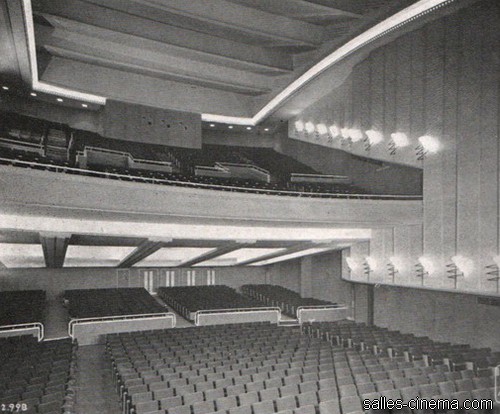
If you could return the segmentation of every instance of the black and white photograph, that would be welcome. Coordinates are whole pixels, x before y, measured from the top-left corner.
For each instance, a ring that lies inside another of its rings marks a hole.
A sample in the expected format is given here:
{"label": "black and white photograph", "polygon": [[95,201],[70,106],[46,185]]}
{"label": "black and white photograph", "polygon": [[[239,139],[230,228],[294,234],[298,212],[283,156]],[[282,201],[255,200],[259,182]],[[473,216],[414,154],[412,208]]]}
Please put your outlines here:
{"label": "black and white photograph", "polygon": [[500,414],[500,0],[0,0],[0,413],[69,414]]}

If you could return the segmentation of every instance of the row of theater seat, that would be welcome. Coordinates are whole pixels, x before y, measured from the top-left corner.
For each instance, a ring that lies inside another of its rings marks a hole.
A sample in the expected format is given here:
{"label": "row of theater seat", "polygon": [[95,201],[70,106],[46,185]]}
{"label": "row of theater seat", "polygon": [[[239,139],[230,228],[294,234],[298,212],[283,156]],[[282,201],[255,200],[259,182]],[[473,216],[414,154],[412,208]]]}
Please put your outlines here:
{"label": "row of theater seat", "polygon": [[153,332],[108,336],[107,344],[118,387],[122,393],[125,406],[139,414],[149,413],[204,414],[212,413],[269,414],[273,412],[347,414],[361,411],[362,399],[382,396],[404,398],[410,395],[423,397],[462,398],[466,396],[492,395],[493,377],[489,376],[478,377],[476,372],[469,370],[450,372],[447,365],[424,366],[423,361],[407,361],[404,356],[392,357],[375,355],[370,351],[334,346],[318,338],[306,337],[293,328],[280,328],[264,324],[249,324],[177,330],[182,332]]}
{"label": "row of theater seat", "polygon": [[[114,168],[109,169],[113,172],[144,176],[145,174],[151,178],[163,178],[175,181],[186,181],[198,183],[253,189],[287,191],[298,193],[324,193],[345,194],[363,193],[367,192],[350,185],[336,184],[296,184],[289,181],[291,173],[318,174],[315,170],[287,156],[266,148],[251,148],[215,145],[204,145],[201,149],[178,148],[159,145],[141,145],[131,142],[105,138],[86,132],[79,132],[75,134],[76,140],[74,150],[83,151],[86,146],[90,146],[128,153],[135,158],[149,159],[156,161],[170,161],[176,166],[175,170],[180,174],[168,174],[164,173],[129,170],[125,171]],[[224,162],[258,166],[268,171],[274,179],[272,184],[262,181],[234,177],[226,178],[195,175],[195,166],[213,166],[219,162]],[[107,166],[92,166],[92,168],[101,169]]]}
{"label": "row of theater seat", "polygon": [[[137,348],[148,347],[141,341],[130,343],[124,335],[108,339],[119,380],[126,389],[133,405],[138,413],[156,406],[173,412],[205,412],[220,411],[241,412],[252,407],[267,410],[270,404],[282,407],[286,404],[298,409],[297,404],[307,405],[318,400],[317,392],[319,387],[320,398],[327,399],[332,394],[329,390],[335,383],[334,375],[330,361],[320,359],[321,342],[301,336],[297,329],[272,327],[268,324],[253,324],[249,325],[234,325],[204,329],[197,328],[180,330],[189,335],[177,345],[178,335],[166,333],[151,333],[147,344],[156,344],[163,358],[159,360],[151,354],[147,365],[144,360],[131,362],[130,357]],[[304,394],[297,401],[294,396],[299,392],[299,383]],[[328,351],[330,347],[326,342],[323,347]],[[118,355],[127,356],[122,361]]]}
{"label": "row of theater seat", "polygon": [[241,295],[233,289],[227,286],[221,285],[211,285],[209,286],[189,286],[167,287],[160,287],[158,290],[159,297],[169,306],[185,318],[189,320],[194,320],[194,313],[200,310],[205,310],[226,309],[262,307],[262,304],[255,300]]}
{"label": "row of theater seat", "polygon": [[46,298],[46,293],[41,290],[27,290],[25,291],[6,291],[0,292],[0,325],[25,324],[25,323],[42,322],[44,309]]}
{"label": "row of theater seat", "polygon": [[75,139],[71,152],[84,151],[86,146],[101,148],[130,154],[134,159],[143,159],[157,161],[165,161],[175,163],[176,159],[166,145],[147,144],[123,140],[105,138],[91,132],[85,131],[75,131],[74,135]]}
{"label": "row of theater seat", "polygon": [[[339,396],[351,399],[356,411],[360,410],[363,399],[372,400],[383,396],[389,399],[402,399],[406,401],[416,398],[431,399],[456,399],[462,403],[467,399],[480,398],[495,401],[494,388],[494,366],[480,367],[469,361],[463,354],[458,363],[453,363],[458,349],[462,350],[467,355],[467,351],[474,351],[469,346],[433,343],[441,348],[440,358],[422,358],[422,354],[413,355],[403,349],[413,349],[403,346],[402,342],[408,343],[417,342],[434,343],[428,338],[424,338],[372,326],[368,326],[350,321],[311,323],[303,328],[305,333],[328,340],[334,346],[341,346],[350,351],[357,352],[358,356],[351,355],[346,361],[336,363]],[[365,335],[371,339],[365,343],[360,340],[359,332],[377,332],[381,340],[373,345],[373,336]],[[383,347],[392,344],[387,338],[398,343],[399,349]],[[373,355],[377,355],[384,369],[374,363]],[[498,411],[498,404],[494,407]],[[464,369],[468,366],[473,369]]]}
{"label": "row of theater seat", "polygon": [[422,360],[428,365],[435,365],[445,363],[449,365],[451,369],[462,369],[467,367],[477,370],[484,368],[487,370],[492,366],[500,365],[500,352],[493,352],[488,348],[473,348],[466,344],[457,344],[435,341],[427,337],[421,337],[410,334],[404,334],[398,331],[394,331],[375,326],[370,326],[352,321],[340,321],[338,322],[326,322],[304,325],[304,330],[309,334],[326,339],[332,344],[363,349],[373,349],[375,353],[380,353],[392,356],[404,355],[408,360]]}
{"label": "row of theater seat", "polygon": [[[86,174],[70,167],[79,167],[75,162],[76,153],[89,146],[131,154],[134,158],[155,161],[166,161],[172,163],[174,174],[151,170],[119,168],[112,162],[87,167],[103,174],[103,177],[161,184],[195,186],[199,184],[203,188],[212,188],[221,190],[295,196],[324,197],[334,197],[350,195],[369,194],[366,190],[347,184],[311,183],[294,183],[290,181],[291,173],[308,174],[319,174],[314,169],[286,155],[269,148],[252,148],[216,145],[205,145],[201,148],[183,148],[149,144],[145,145],[129,141],[106,138],[86,131],[73,131],[71,144],[66,143],[66,126],[52,124],[11,113],[3,113],[4,122],[0,122],[0,136],[20,142],[14,149],[0,147],[0,157],[15,159],[28,163],[13,163],[13,165],[39,169],[46,165],[47,169],[60,172]],[[271,182],[267,180],[197,176],[195,172],[195,166],[213,166],[219,162],[225,162],[252,165],[270,172]],[[39,148],[30,148],[33,143],[39,144]],[[23,142],[27,145],[24,151],[21,149]],[[57,170],[57,166],[65,167]]]}
{"label": "row of theater seat", "polygon": [[51,159],[27,152],[10,151],[0,148],[0,165],[5,165],[63,173],[150,184],[174,186],[232,192],[243,192],[255,194],[316,198],[382,199],[386,200],[421,199],[420,195],[390,195],[369,193],[365,190],[353,187],[347,190],[343,187],[334,186],[328,191],[319,191],[317,187],[311,186],[306,189],[289,184],[281,185],[277,183],[265,183],[260,181],[231,179],[208,177],[201,177],[193,175],[147,171],[139,169],[130,169],[111,167],[100,167],[94,166],[90,169],[81,169],[73,166],[69,162]]}
{"label": "row of theater seat", "polygon": [[0,407],[7,407],[1,411],[8,411],[11,406],[18,407],[11,410],[13,412],[60,414],[63,408],[70,414],[74,405],[75,386],[73,377],[76,361],[75,355],[76,347],[69,339],[39,342],[32,336],[20,336],[0,339]]}
{"label": "row of theater seat", "polygon": [[66,290],[64,293],[64,297],[69,313],[72,318],[88,318],[112,316],[141,314],[162,313],[167,310],[160,304],[143,288],[109,288],[107,289],[88,289]]}
{"label": "row of theater seat", "polygon": [[241,289],[244,294],[258,301],[267,306],[275,306],[280,308],[282,312],[293,317],[297,317],[297,308],[301,306],[310,306],[333,305],[334,303],[313,298],[302,298],[299,293],[279,285],[263,284],[248,284],[242,286]]}

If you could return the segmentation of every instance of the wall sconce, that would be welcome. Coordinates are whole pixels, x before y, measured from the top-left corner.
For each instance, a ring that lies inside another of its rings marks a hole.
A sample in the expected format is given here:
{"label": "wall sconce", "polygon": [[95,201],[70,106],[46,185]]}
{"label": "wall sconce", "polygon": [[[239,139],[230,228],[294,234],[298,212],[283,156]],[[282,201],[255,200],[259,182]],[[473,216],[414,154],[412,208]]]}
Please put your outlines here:
{"label": "wall sconce", "polygon": [[493,257],[494,264],[486,266],[487,272],[487,276],[491,276],[486,280],[497,283],[496,284],[496,292],[500,294],[500,256],[498,255]]}
{"label": "wall sconce", "polygon": [[339,136],[340,134],[340,129],[334,124],[330,126],[329,127],[329,132],[332,139],[333,137],[333,139]]}
{"label": "wall sconce", "polygon": [[418,262],[416,266],[417,277],[421,278],[422,286],[424,283],[424,277],[426,276],[430,276],[430,274],[434,272],[434,265],[430,259],[426,257],[423,256],[418,258]]}
{"label": "wall sconce", "polygon": [[355,258],[348,256],[350,257],[346,257],[346,263],[349,270],[349,275],[351,278],[352,273],[357,271],[359,268],[360,267],[358,261],[354,259]]}
{"label": "wall sconce", "polygon": [[316,129],[314,124],[310,121],[306,123],[304,127],[307,134],[311,134],[316,131],[314,130]]}
{"label": "wall sconce", "polygon": [[440,149],[440,145],[438,140],[431,136],[425,135],[418,138],[419,144],[416,148],[417,159],[422,161],[427,153],[432,153],[430,154],[436,153]]}
{"label": "wall sconce", "polygon": [[390,155],[395,155],[397,150],[397,148],[401,148],[405,147],[409,145],[409,140],[406,134],[401,132],[396,132],[391,134],[391,139],[388,145]]}
{"label": "wall sconce", "polygon": [[305,127],[305,126],[302,120],[297,120],[294,125],[297,132],[303,132]]}
{"label": "wall sconce", "polygon": [[362,131],[358,129],[352,128],[353,129],[349,129],[349,136],[351,139],[353,143],[363,140],[364,136]]}
{"label": "wall sconce", "polygon": [[378,267],[378,264],[375,258],[368,256],[365,258],[364,265],[364,272],[367,277],[367,280],[369,280],[370,276],[370,272],[374,272]]}
{"label": "wall sconce", "polygon": [[340,131],[340,135],[342,139],[341,144],[342,146],[346,146],[349,151],[352,149],[352,140],[350,137],[350,129],[348,128],[341,128]]}
{"label": "wall sconce", "polygon": [[381,132],[373,130],[369,130],[365,131],[365,135],[366,133],[365,148],[367,152],[371,149],[371,146],[375,145],[383,141],[383,136]]}
{"label": "wall sconce", "polygon": [[344,139],[349,139],[350,137],[350,129],[348,128],[341,128],[340,131],[341,137]]}
{"label": "wall sconce", "polygon": [[346,257],[346,261],[347,265],[351,271],[354,271],[358,269],[359,268],[359,264],[358,263],[354,258],[349,256],[350,257]]}
{"label": "wall sconce", "polygon": [[458,278],[462,276],[467,277],[472,272],[473,268],[473,261],[461,255],[456,255],[451,258],[452,263],[445,266],[448,268],[447,273],[449,273],[448,278],[453,279],[454,281],[454,287],[456,290],[458,283]]}
{"label": "wall sconce", "polygon": [[395,281],[395,275],[401,271],[404,267],[404,264],[402,259],[398,257],[393,256],[389,258],[388,268],[389,274],[390,275],[392,279],[392,283],[396,282]]}
{"label": "wall sconce", "polygon": [[326,125],[322,123],[316,125],[316,131],[319,135],[323,135],[327,134],[328,130]]}

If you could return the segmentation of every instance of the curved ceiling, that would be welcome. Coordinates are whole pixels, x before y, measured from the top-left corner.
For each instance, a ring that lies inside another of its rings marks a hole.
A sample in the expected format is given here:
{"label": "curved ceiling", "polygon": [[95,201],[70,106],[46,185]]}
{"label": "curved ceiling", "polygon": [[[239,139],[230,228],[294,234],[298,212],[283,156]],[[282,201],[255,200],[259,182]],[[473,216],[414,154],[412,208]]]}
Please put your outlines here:
{"label": "curved ceiling", "polygon": [[[204,121],[252,125],[258,124],[281,108],[314,79],[348,57],[419,17],[455,0],[277,0],[190,0],[22,0],[7,0],[0,10],[5,41],[0,50],[8,58],[0,70],[3,77],[17,71],[17,76],[36,91],[102,106],[108,98],[158,107],[200,113]],[[320,97],[324,88],[320,84],[314,93],[306,93],[303,102],[309,102]],[[330,75],[341,82],[343,76],[341,71]],[[290,116],[285,110],[281,115]]]}

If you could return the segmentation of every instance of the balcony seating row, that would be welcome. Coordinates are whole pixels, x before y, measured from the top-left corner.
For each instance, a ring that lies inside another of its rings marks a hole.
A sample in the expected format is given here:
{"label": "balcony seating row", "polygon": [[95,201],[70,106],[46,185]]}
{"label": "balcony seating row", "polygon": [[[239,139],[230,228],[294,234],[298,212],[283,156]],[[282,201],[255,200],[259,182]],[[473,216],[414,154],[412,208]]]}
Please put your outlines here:
{"label": "balcony seating row", "polygon": [[280,308],[282,312],[293,317],[297,317],[297,308],[301,306],[310,306],[331,305],[335,303],[314,298],[302,298],[299,293],[279,285],[263,284],[249,284],[241,286],[242,292],[246,295],[260,302],[266,306],[276,306]]}
{"label": "balcony seating row", "polygon": [[143,288],[109,288],[107,289],[88,289],[66,290],[64,294],[65,303],[72,318],[94,318],[110,316],[163,313],[167,310],[158,302]]}
{"label": "balcony seating row", "polygon": [[221,285],[213,285],[209,286],[190,286],[168,287],[160,287],[158,290],[159,297],[169,306],[185,318],[189,320],[194,320],[194,313],[201,310],[231,309],[242,308],[253,308],[262,307],[262,304],[255,300],[241,295],[233,289],[227,286]]}
{"label": "balcony seating row", "polygon": [[30,323],[37,322],[43,322],[46,297],[45,291],[39,290],[27,290],[25,291],[6,291],[0,292],[0,325],[9,325]]}
{"label": "balcony seating row", "polygon": [[[227,187],[232,191],[266,191],[270,194],[293,195],[316,195],[321,198],[331,195],[369,194],[365,191],[350,184],[291,183],[291,174],[320,174],[312,168],[286,155],[277,152],[270,148],[253,148],[205,144],[202,149],[181,148],[106,138],[90,132],[74,130],[69,135],[67,126],[50,123],[11,113],[5,113],[0,124],[0,136],[13,141],[12,145],[7,142],[0,146],[0,157],[13,159],[28,158],[42,164],[67,164],[76,168],[76,154],[83,151],[87,147],[94,147],[122,153],[144,162],[125,166],[116,163],[116,159],[110,158],[110,165],[98,165],[87,166],[83,169],[111,172],[117,171],[132,180],[143,177],[186,183],[204,184]],[[265,175],[247,172],[238,179],[237,175],[230,178],[197,176],[195,172],[196,166],[213,166],[217,163],[228,163],[239,165],[252,166],[260,171],[266,171]],[[164,162],[170,163],[167,169],[156,164]],[[68,169],[59,171],[74,172]],[[109,174],[108,178],[117,178]],[[284,193],[275,193],[271,191],[280,191]]]}

